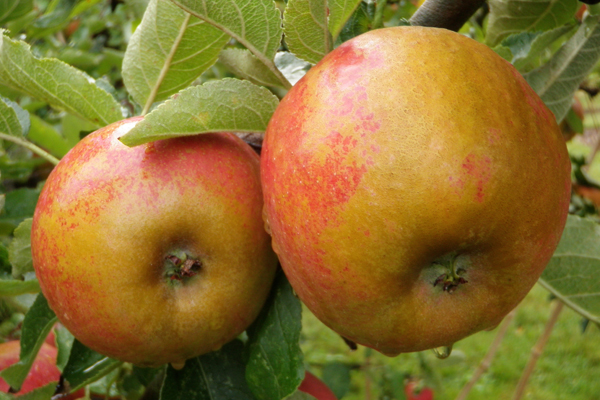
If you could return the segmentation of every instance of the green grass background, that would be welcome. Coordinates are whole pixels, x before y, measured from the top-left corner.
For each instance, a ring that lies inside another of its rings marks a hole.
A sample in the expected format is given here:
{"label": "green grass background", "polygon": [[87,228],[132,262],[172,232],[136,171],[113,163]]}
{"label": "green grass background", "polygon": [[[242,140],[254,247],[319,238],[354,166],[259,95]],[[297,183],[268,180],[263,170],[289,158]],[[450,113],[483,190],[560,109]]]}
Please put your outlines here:
{"label": "green grass background", "polygon": [[[454,399],[481,362],[498,330],[480,332],[457,343],[450,357],[443,360],[437,359],[432,351],[404,354],[394,358],[389,358],[369,349],[362,347],[355,351],[350,351],[341,338],[322,324],[305,308],[303,314],[303,334],[301,343],[307,367],[318,376],[322,376],[326,365],[334,363],[351,366],[349,391],[342,397],[347,400],[370,399],[404,399],[402,388],[406,378],[416,379],[420,384],[434,388],[435,400]],[[582,317],[565,306],[530,379],[523,399],[534,400],[600,400],[600,328],[591,322],[582,332]],[[473,389],[467,399],[497,400],[511,399],[522,372],[528,362],[532,349],[542,332],[553,308],[548,292],[537,284],[520,305],[514,318],[490,368]]]}

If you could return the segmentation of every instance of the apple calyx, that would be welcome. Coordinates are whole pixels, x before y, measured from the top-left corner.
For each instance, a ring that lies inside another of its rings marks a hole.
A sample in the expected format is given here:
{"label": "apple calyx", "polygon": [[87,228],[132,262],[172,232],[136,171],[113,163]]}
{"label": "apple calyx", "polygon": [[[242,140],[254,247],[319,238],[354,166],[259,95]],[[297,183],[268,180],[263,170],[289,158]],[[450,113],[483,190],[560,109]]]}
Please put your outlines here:
{"label": "apple calyx", "polygon": [[435,260],[432,264],[441,266],[445,268],[448,272],[439,275],[433,283],[434,288],[440,284],[444,292],[453,293],[459,285],[469,283],[462,275],[467,271],[463,268],[457,267],[456,262],[458,254],[454,251]]}
{"label": "apple calyx", "polygon": [[166,256],[164,263],[164,275],[168,282],[185,282],[190,278],[197,275],[202,266],[201,261],[180,250],[176,250]]}

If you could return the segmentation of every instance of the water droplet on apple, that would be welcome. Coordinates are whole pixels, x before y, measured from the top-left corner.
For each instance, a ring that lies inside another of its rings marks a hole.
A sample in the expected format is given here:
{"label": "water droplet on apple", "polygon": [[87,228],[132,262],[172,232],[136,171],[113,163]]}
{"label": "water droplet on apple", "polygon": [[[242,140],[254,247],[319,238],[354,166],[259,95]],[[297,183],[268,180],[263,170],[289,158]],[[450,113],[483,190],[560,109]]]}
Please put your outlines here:
{"label": "water droplet on apple", "polygon": [[452,351],[452,346],[454,345],[450,345],[448,346],[443,346],[435,348],[432,349],[432,350],[437,358],[442,359],[449,357]]}
{"label": "water droplet on apple", "polygon": [[185,365],[186,360],[181,360],[183,361],[171,362],[171,366],[176,370],[182,370]]}

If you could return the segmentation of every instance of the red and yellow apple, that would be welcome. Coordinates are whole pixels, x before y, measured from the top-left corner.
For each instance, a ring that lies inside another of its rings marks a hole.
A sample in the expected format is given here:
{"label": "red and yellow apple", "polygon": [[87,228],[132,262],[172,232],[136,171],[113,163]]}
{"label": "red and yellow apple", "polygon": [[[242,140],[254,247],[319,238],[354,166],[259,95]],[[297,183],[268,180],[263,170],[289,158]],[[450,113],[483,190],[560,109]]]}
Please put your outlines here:
{"label": "red and yellow apple", "polygon": [[261,172],[265,202],[265,219],[284,270],[297,295],[320,320],[344,337],[389,355],[447,346],[475,332],[493,327],[530,291],[554,252],[565,224],[570,199],[570,160],[554,116],[516,70],[486,46],[455,32],[435,28],[397,27],[374,30],[342,44],[315,66],[286,94],[268,125],[262,151]]}
{"label": "red and yellow apple", "polygon": [[82,343],[104,355],[143,366],[155,366],[170,362],[179,367],[187,359],[219,348],[245,330],[258,314],[269,292],[278,262],[262,223],[262,196],[259,172],[259,157],[250,147],[231,133],[217,133],[165,140],[130,148],[118,140],[141,119],[134,118],[109,125],[87,136],[64,157],[52,172],[44,186],[35,211],[32,229],[32,248],[33,262],[43,293],[62,324]]}

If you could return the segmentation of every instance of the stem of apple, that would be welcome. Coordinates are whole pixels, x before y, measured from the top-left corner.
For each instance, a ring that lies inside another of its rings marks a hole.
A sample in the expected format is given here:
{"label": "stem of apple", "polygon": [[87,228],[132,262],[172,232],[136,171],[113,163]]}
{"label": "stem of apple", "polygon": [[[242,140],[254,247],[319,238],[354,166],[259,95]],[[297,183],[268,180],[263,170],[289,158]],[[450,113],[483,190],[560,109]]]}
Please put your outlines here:
{"label": "stem of apple", "polygon": [[484,0],[426,0],[423,4],[413,15],[410,20],[411,25],[416,26],[438,27],[456,31],[458,31],[468,20],[485,2]]}
{"label": "stem of apple", "polygon": [[433,264],[439,265],[445,268],[448,272],[438,277],[433,284],[434,287],[441,284],[444,291],[451,293],[461,284],[469,283],[468,281],[461,276],[461,273],[465,271],[463,268],[457,268],[456,262],[458,255],[456,252],[452,252],[435,260]]}
{"label": "stem of apple", "polygon": [[56,166],[60,160],[50,154],[34,144],[30,142],[25,139],[15,136],[9,135],[5,133],[0,132],[0,139],[2,139],[17,144],[30,150],[34,153],[45,159]]}
{"label": "stem of apple", "polygon": [[181,250],[174,250],[164,258],[164,275],[168,282],[173,283],[179,282],[184,283],[190,278],[198,274],[198,272],[202,266],[201,261],[189,255]]}

